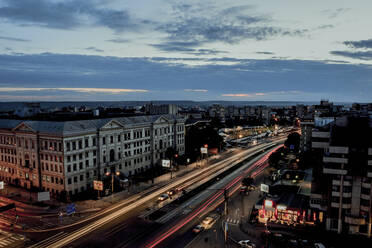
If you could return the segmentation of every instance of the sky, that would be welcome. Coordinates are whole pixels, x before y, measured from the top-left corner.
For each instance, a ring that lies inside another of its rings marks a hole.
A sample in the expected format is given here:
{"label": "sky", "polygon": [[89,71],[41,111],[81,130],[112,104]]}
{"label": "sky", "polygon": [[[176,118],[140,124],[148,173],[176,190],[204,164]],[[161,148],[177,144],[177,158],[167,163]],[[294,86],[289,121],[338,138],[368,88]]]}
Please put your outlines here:
{"label": "sky", "polygon": [[316,0],[310,1],[288,0],[145,0],[129,1],[107,0],[0,0],[0,101],[43,101],[170,100],[311,101],[326,99],[337,102],[372,102],[372,32],[370,26],[372,22],[372,0]]}

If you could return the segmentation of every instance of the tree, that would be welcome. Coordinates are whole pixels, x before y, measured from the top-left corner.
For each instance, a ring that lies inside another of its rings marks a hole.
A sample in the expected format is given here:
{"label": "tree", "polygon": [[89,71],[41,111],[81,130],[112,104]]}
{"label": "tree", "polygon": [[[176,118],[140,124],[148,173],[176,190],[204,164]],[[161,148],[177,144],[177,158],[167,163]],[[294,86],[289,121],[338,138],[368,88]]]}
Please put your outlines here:
{"label": "tree", "polygon": [[301,135],[299,133],[295,132],[294,132],[290,134],[289,134],[286,141],[285,142],[284,144],[287,148],[288,147],[294,146],[294,150],[296,153],[299,149],[300,145],[300,139]]}

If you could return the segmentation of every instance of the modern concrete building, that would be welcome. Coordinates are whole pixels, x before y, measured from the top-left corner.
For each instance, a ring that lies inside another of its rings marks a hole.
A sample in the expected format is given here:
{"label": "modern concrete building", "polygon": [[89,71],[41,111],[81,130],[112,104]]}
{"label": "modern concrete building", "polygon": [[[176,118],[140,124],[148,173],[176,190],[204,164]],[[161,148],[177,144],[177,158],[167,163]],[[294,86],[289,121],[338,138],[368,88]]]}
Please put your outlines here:
{"label": "modern concrete building", "polygon": [[144,172],[154,165],[159,165],[168,147],[174,147],[180,155],[184,154],[185,119],[172,115],[162,116],[144,116],[61,122],[35,121],[0,120],[0,180],[23,188],[50,191],[52,196],[57,197],[64,193],[73,195],[92,187],[93,180],[101,178],[107,172],[120,172],[128,176]]}
{"label": "modern concrete building", "polygon": [[346,116],[335,119],[337,120],[322,128],[314,129],[312,133],[312,147],[315,153],[319,154],[322,161],[321,175],[315,180],[310,203],[311,207],[326,215],[326,229],[336,231],[340,233],[344,232],[362,234],[371,236],[372,206],[371,207],[372,192],[371,188],[372,176],[372,119],[367,116],[363,117]]}

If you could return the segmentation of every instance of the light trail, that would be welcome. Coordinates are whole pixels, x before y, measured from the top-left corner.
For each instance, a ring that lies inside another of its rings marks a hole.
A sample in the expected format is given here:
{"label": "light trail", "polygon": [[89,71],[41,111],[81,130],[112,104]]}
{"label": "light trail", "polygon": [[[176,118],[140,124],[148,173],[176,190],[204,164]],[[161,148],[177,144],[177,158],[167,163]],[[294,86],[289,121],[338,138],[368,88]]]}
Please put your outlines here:
{"label": "light trail", "polygon": [[[256,168],[260,168],[259,172],[261,173],[269,164],[268,163],[264,164],[271,154],[284,145],[279,145],[266,154],[252,165],[252,166],[243,172],[243,175],[238,176],[226,185],[224,189],[219,190],[210,197],[204,203],[191,213],[187,217],[176,224],[173,228],[168,230],[157,238],[144,246],[147,248],[151,248],[155,247],[170,236],[177,232],[181,228],[187,224],[206,209],[216,203],[215,201],[222,195],[225,189],[229,189],[234,186],[235,186],[229,195],[231,195],[236,192],[239,188],[239,184],[236,183],[241,181],[240,180],[252,170]],[[217,206],[225,200],[223,199],[217,202]],[[254,176],[257,176],[257,172]]]}
{"label": "light trail", "polygon": [[[136,196],[137,200],[132,203],[128,204],[126,201],[117,205],[113,209],[103,211],[106,213],[116,208],[116,212],[111,213],[69,234],[68,236],[56,241],[53,245],[48,246],[48,248],[57,248],[65,246],[90,233],[108,223],[113,220],[122,216],[132,210],[143,205],[165,191],[175,187],[183,183],[192,178],[200,176],[204,177],[206,175],[202,173],[209,171],[214,169],[213,168],[207,167],[200,170],[190,174],[189,176],[183,177],[175,181],[160,188],[148,195],[142,196],[144,195]],[[235,164],[247,158],[256,152],[271,146],[267,144],[263,144],[256,147],[247,150],[241,153],[235,155],[222,161],[216,163],[217,167],[222,167],[228,163],[232,164],[235,163]],[[199,213],[203,211],[214,202],[214,200],[223,193],[221,191],[218,196],[217,194],[211,198],[199,208]],[[94,216],[90,218],[95,218],[98,216]],[[177,230],[183,226],[182,224]],[[235,180],[238,181],[240,178]],[[194,218],[195,216],[191,217]]]}

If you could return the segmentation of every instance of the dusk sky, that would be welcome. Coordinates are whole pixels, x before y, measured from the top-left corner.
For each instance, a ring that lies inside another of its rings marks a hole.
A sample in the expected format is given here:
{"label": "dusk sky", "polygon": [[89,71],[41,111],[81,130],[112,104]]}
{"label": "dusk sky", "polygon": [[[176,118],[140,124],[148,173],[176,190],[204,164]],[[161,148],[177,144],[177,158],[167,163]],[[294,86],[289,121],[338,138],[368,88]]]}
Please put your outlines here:
{"label": "dusk sky", "polygon": [[371,102],[372,98],[372,0],[318,0],[310,1],[288,0],[198,0],[139,0],[135,1],[105,0],[0,0],[0,101],[64,101],[131,100],[231,100],[264,101],[268,100],[299,101],[318,101],[323,98],[338,102]]}

